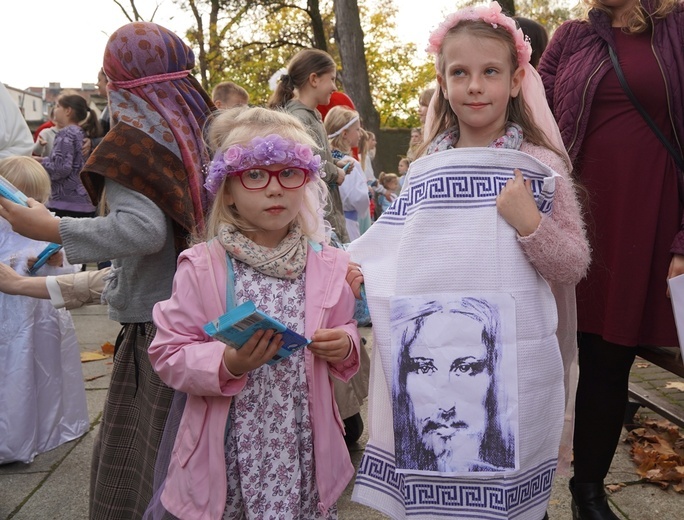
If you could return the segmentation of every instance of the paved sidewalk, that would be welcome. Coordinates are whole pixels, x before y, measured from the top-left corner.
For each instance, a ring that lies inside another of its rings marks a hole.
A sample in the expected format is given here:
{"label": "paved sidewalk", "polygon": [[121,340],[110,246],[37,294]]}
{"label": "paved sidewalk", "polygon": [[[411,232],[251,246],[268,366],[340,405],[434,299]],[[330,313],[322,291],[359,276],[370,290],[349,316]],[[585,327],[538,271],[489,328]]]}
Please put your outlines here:
{"label": "paved sidewalk", "polygon": [[[111,358],[82,364],[86,384],[91,430],[81,438],[37,457],[33,463],[28,465],[17,463],[0,466],[0,520],[37,520],[42,519],[81,520],[87,517],[90,460],[94,436],[97,431],[111,371]],[[652,485],[633,484],[610,496],[610,500],[621,519],[638,520],[671,520],[683,518],[684,497],[670,490],[664,491]],[[93,306],[72,312],[82,351],[100,351],[100,347],[106,340],[114,344],[120,325],[108,321],[105,306]],[[635,365],[633,372],[641,383],[647,382],[651,387],[672,402],[680,403],[684,409],[684,392],[665,389],[666,382],[683,380],[652,366],[647,367]],[[626,444],[620,442],[607,483],[633,483],[639,481]],[[371,520],[388,518],[374,511],[351,501],[352,481],[338,504],[339,520]],[[571,520],[566,477],[556,477],[548,515],[553,520]],[[358,466],[367,438],[367,431],[352,451],[353,463]],[[370,329],[362,329],[363,335],[370,340]]]}

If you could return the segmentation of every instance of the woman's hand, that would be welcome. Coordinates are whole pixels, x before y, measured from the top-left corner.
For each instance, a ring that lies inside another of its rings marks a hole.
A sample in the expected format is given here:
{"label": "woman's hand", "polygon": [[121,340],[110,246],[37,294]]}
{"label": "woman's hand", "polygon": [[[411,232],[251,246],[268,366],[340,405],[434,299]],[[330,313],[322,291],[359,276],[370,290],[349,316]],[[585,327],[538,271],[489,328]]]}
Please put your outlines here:
{"label": "woman's hand", "polygon": [[14,203],[0,196],[0,217],[4,218],[11,224],[13,231],[30,239],[61,244],[61,237],[59,231],[59,225],[60,219],[53,216],[49,210],[42,204],[29,197],[28,202],[29,207]]}
{"label": "woman's hand", "polygon": [[260,367],[270,360],[277,352],[279,348],[283,345],[282,334],[276,334],[274,330],[258,330],[239,350],[226,345],[224,353],[224,362],[229,371],[236,376],[240,376],[245,373]]}
{"label": "woman's hand", "polygon": [[361,285],[364,280],[363,273],[361,272],[360,265],[354,262],[349,261],[346,280],[352,291],[356,299],[361,299]]}
{"label": "woman's hand", "polygon": [[517,230],[518,234],[523,237],[530,235],[537,229],[541,220],[541,215],[537,207],[533,194],[530,180],[524,180],[521,170],[514,169],[514,178],[506,182],[496,200],[497,209],[506,222]]}
{"label": "woman's hand", "polygon": [[[667,278],[668,280],[679,275],[684,274],[684,255],[678,254],[674,254],[671,261],[668,272]],[[669,285],[666,292],[667,297],[670,297]]]}
{"label": "woman's hand", "polygon": [[345,359],[350,353],[353,346],[352,342],[348,334],[342,329],[337,328],[335,329],[319,329],[313,334],[312,341],[307,347],[314,355],[323,360],[332,363],[336,363]]}

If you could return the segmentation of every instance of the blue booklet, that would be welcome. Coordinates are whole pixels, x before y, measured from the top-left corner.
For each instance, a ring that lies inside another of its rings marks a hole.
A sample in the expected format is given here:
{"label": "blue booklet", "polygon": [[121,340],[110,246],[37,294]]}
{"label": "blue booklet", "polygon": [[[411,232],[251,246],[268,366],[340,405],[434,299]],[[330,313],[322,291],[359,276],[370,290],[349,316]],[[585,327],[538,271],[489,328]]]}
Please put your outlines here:
{"label": "blue booklet", "polygon": [[39,255],[36,261],[32,267],[27,271],[31,275],[35,275],[38,269],[44,265],[50,257],[63,248],[60,244],[50,243]]}
{"label": "blue booklet", "polygon": [[28,206],[27,201],[27,197],[4,177],[0,176],[0,196],[8,199],[13,202],[21,205]]}
{"label": "blue booklet", "polygon": [[224,314],[215,320],[208,323],[204,326],[205,332],[213,338],[223,342],[232,347],[238,349],[256,332],[263,329],[271,329],[282,334],[283,345],[267,364],[272,365],[285,358],[309,344],[311,341],[298,334],[257,308],[252,301],[247,301]]}

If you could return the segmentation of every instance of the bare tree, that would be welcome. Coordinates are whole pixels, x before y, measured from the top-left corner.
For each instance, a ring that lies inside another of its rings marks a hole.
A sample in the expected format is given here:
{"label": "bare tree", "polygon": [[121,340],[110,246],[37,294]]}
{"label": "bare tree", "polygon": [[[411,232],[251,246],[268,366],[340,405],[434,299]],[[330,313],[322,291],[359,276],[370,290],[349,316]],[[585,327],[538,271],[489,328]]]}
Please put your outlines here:
{"label": "bare tree", "polygon": [[[129,0],[131,11],[131,13],[129,13],[119,0],[113,0],[115,4],[119,7],[128,20],[131,22],[145,21],[144,19],[140,14],[135,3],[135,0]],[[157,4],[149,20],[149,21],[153,21],[155,15],[160,5]]]}
{"label": "bare tree", "polygon": [[342,64],[342,78],[346,93],[350,96],[363,120],[365,128],[377,133],[379,129],[379,115],[372,100],[370,89],[367,65],[364,48],[364,35],[361,25],[357,0],[334,0],[334,11],[336,20],[335,37],[338,47]]}

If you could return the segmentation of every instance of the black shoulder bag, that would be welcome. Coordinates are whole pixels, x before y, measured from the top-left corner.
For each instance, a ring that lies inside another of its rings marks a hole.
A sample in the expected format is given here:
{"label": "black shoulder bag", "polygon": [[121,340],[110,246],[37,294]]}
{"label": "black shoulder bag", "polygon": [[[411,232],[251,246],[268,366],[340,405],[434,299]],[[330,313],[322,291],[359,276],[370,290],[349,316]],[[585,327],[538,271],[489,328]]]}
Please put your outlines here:
{"label": "black shoulder bag", "polygon": [[[632,103],[649,126],[673,158],[679,171],[684,173],[684,161],[679,153],[671,142],[662,132],[633,94],[626,80],[619,64],[617,56],[613,48],[609,45],[608,47],[612,63],[620,84]],[[683,180],[680,178],[680,184]],[[680,193],[682,187],[680,186]]]}

